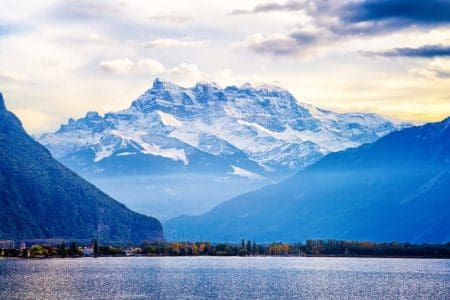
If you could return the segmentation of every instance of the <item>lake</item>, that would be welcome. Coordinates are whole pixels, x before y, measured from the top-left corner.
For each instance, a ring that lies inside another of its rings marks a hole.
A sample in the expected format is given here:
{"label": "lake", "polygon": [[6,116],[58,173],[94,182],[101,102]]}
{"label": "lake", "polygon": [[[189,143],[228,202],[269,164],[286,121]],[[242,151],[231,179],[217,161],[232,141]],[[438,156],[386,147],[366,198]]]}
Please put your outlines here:
{"label": "lake", "polygon": [[440,299],[450,299],[450,260],[430,259],[335,258],[253,257],[246,258],[234,257],[123,257],[119,258],[40,259],[34,260],[0,259],[0,299],[33,298],[45,299],[118,298],[208,298],[212,297],[227,298],[350,298],[359,299],[366,298],[415,299],[419,298]]}

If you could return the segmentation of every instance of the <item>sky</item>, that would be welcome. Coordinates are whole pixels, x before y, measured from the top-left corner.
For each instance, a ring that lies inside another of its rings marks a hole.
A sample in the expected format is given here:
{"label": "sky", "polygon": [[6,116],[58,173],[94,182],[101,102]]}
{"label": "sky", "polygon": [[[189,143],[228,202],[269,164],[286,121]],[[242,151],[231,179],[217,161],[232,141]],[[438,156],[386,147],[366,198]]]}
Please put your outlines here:
{"label": "sky", "polygon": [[288,89],[299,101],[339,112],[374,112],[395,120],[411,121],[418,124],[430,121],[438,121],[450,115],[450,0],[413,1],[409,0],[333,0],[236,1],[189,0],[177,1],[123,0],[60,1],[56,0],[0,0],[0,90],[4,95],[8,108],[18,115],[30,133],[54,131],[70,117],[80,118],[90,111],[107,112],[126,108],[158,78],[189,87],[200,81],[213,81],[224,87],[230,85],[270,83]]}

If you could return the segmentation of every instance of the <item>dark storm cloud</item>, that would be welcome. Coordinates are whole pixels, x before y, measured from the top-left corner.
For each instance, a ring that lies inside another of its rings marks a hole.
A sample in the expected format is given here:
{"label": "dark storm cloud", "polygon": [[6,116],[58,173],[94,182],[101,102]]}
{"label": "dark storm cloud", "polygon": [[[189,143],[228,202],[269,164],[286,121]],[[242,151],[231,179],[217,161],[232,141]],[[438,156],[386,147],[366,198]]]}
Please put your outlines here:
{"label": "dark storm cloud", "polygon": [[370,54],[388,57],[419,57],[423,58],[446,57],[450,57],[450,46],[436,45],[426,45],[421,47],[415,48],[398,48],[392,49],[382,52],[372,53],[368,53]]}
{"label": "dark storm cloud", "polygon": [[365,1],[351,2],[343,6],[340,13],[341,20],[345,23],[354,23],[375,21],[397,20],[404,24],[433,24],[450,23],[450,0],[421,0],[417,1],[411,0],[367,0]]}
{"label": "dark storm cloud", "polygon": [[[299,53],[296,48],[304,49],[321,45],[331,44],[340,40],[356,37],[366,37],[389,34],[398,31],[411,29],[420,30],[428,30],[442,26],[450,26],[450,0],[422,0],[418,1],[408,0],[364,0],[356,1],[334,0],[305,0],[303,1],[290,1],[282,3],[270,2],[256,6],[249,10],[235,10],[230,14],[247,14],[277,11],[301,11],[311,18],[311,24],[321,36],[317,37],[310,34],[305,34],[301,27],[294,28],[284,35],[296,42],[287,43],[283,40],[284,44],[280,52],[276,46],[276,41],[272,41],[259,45],[264,49],[258,48],[258,52],[271,52],[275,55],[282,55]],[[399,51],[390,53],[386,52],[385,56],[399,56],[422,57],[447,56],[445,50],[436,46],[431,48],[415,49],[393,49]],[[288,49],[291,45],[294,49]],[[269,50],[274,48],[276,51]]]}

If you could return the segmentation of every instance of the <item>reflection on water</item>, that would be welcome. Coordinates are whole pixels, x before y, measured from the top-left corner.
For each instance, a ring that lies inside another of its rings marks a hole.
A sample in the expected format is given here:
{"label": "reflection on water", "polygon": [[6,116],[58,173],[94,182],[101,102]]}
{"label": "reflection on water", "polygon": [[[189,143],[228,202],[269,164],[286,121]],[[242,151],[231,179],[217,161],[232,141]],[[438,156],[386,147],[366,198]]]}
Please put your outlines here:
{"label": "reflection on water", "polygon": [[57,298],[61,299],[78,298],[203,298],[207,297],[238,298],[394,298],[415,299],[419,298],[450,299],[450,260],[354,258],[285,258],[263,257],[259,258],[219,257],[163,257],[151,258],[141,257],[127,258],[96,258],[27,260],[0,260],[0,299],[21,298]]}

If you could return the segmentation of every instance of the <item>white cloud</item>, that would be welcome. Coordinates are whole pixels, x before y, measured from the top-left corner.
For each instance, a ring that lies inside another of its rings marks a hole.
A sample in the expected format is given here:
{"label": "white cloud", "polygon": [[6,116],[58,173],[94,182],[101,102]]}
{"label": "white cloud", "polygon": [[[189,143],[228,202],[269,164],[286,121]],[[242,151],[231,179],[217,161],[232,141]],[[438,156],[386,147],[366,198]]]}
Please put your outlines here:
{"label": "white cloud", "polygon": [[177,23],[183,23],[188,22],[193,20],[193,17],[185,15],[156,15],[154,16],[148,17],[149,20],[156,21],[170,22]]}
{"label": "white cloud", "polygon": [[4,72],[0,71],[0,80],[9,81],[19,81],[24,80],[27,78],[23,75],[18,73],[12,72]]}
{"label": "white cloud", "polygon": [[166,72],[167,73],[171,75],[180,76],[190,76],[196,78],[200,78],[201,74],[200,70],[198,66],[194,64],[185,63],[181,63],[180,65],[173,68],[167,69]]}
{"label": "white cloud", "polygon": [[427,79],[450,79],[450,60],[448,59],[438,58],[440,59],[436,59],[422,67],[413,68],[409,71],[413,74]]}
{"label": "white cloud", "polygon": [[183,76],[187,76],[193,78],[201,78],[202,75],[198,65],[183,62],[176,66],[167,69],[163,64],[153,59],[146,58],[135,61],[125,58],[121,59],[117,59],[102,61],[100,62],[99,67],[102,71],[115,74],[126,75],[137,75],[141,74],[162,75]]}
{"label": "white cloud", "polygon": [[153,59],[141,59],[143,60],[139,60],[136,64],[137,70],[143,72],[147,72],[151,74],[161,74],[165,72],[166,70],[163,64]]}
{"label": "white cloud", "polygon": [[206,45],[207,42],[203,40],[195,40],[191,38],[175,39],[167,38],[163,38],[161,39],[157,39],[144,43],[143,46],[149,48],[171,48],[192,47],[200,47]]}
{"label": "white cloud", "polygon": [[124,59],[118,59],[103,61],[100,62],[99,66],[101,70],[106,72],[118,74],[129,74],[136,71],[136,63],[127,58],[122,58]]}

